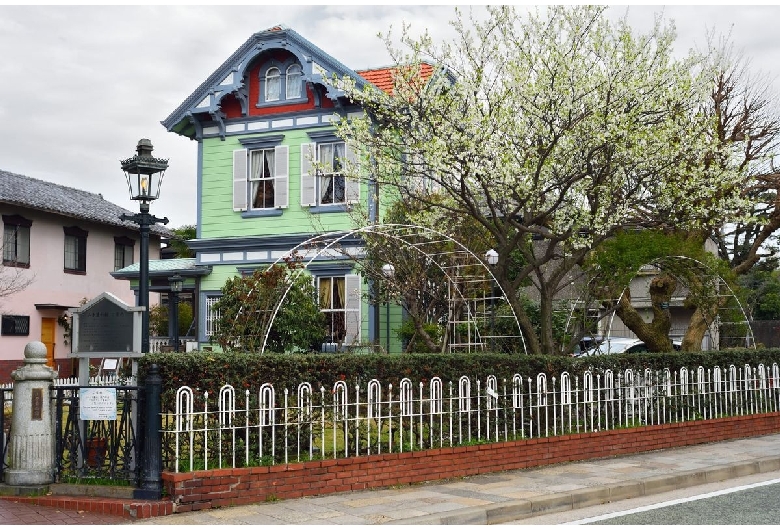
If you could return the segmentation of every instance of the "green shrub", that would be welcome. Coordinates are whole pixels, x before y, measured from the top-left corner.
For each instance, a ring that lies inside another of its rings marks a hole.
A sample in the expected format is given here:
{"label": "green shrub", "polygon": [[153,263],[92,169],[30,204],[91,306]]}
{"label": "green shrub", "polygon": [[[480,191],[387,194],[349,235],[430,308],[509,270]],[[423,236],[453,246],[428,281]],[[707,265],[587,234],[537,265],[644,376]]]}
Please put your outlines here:
{"label": "green shrub", "polygon": [[[411,350],[417,352],[429,353],[429,349],[423,339],[417,335],[414,323],[412,319],[406,319],[397,331],[397,336],[404,344],[408,344],[411,340]],[[440,344],[444,335],[445,328],[437,323],[423,323],[423,329],[435,343]]]}
{"label": "green shrub", "polygon": [[[150,308],[149,322],[150,324],[150,334],[154,336],[168,336],[169,332],[168,325],[168,305],[155,305]],[[189,330],[193,319],[193,310],[190,302],[180,301],[178,304],[178,314],[179,336],[185,336]]]}
{"label": "green shrub", "polygon": [[201,393],[206,390],[213,396],[225,384],[231,384],[239,391],[249,390],[255,393],[263,383],[272,383],[277,390],[295,392],[300,383],[309,382],[317,393],[322,386],[329,392],[337,381],[345,381],[350,385],[363,385],[376,378],[385,388],[390,383],[396,389],[401,379],[408,378],[415,384],[439,377],[446,383],[455,382],[462,376],[483,380],[489,375],[510,381],[514,374],[534,378],[539,372],[558,379],[564,370],[576,376],[589,369],[599,372],[609,369],[622,371],[626,369],[678,370],[684,366],[694,371],[699,365],[706,368],[751,365],[780,363],[780,349],[744,350],[745,349],[690,353],[628,354],[578,358],[557,355],[539,356],[516,354],[405,354],[401,355],[367,354],[264,354],[197,352],[182,354],[149,354],[140,359],[142,375],[152,363],[158,364],[164,383],[164,401],[169,404],[177,388],[186,385]]}

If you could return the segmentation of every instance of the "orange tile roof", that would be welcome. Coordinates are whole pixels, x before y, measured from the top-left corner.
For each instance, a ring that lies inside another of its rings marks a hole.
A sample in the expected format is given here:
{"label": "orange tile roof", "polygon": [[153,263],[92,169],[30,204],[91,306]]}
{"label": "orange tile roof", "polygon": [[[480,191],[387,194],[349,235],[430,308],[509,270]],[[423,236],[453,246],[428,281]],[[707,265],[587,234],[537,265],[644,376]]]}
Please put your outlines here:
{"label": "orange tile roof", "polygon": [[[393,87],[393,77],[398,68],[396,67],[383,68],[364,70],[358,70],[357,73],[367,81],[373,84],[380,89],[391,95]],[[431,76],[433,72],[433,67],[427,63],[421,63],[420,68],[422,81],[427,81]]]}

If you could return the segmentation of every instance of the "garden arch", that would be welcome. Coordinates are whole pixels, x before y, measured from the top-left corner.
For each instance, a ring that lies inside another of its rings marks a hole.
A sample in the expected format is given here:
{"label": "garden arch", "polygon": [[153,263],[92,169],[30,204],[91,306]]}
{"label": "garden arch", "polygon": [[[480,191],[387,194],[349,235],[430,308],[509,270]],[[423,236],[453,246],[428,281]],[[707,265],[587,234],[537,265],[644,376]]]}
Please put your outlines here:
{"label": "garden arch", "polygon": [[[628,289],[637,277],[644,274],[649,276],[660,271],[673,276],[677,282],[677,287],[671,301],[682,302],[690,292],[689,278],[698,278],[702,285],[707,285],[713,294],[712,310],[702,312],[706,325],[705,336],[702,345],[702,350],[718,350],[723,342],[729,347],[739,346],[756,348],[755,342],[750,322],[739,299],[725,280],[709,266],[697,259],[685,256],[668,256],[657,258],[639,268],[629,282]],[[615,309],[611,309],[603,316],[599,316],[599,321],[608,319],[603,336],[605,340],[610,338],[615,317]],[[570,333],[570,327],[577,305],[583,305],[581,296],[573,306],[567,321],[566,332]],[[625,288],[615,303],[615,307],[619,303],[625,292]],[[731,334],[724,337],[724,332]]]}
{"label": "garden arch", "polygon": [[[268,337],[277,314],[296,278],[317,262],[340,260],[359,262],[364,255],[364,247],[360,245],[346,246],[344,242],[366,237],[377,237],[397,242],[405,250],[415,252],[424,257],[428,266],[436,267],[447,280],[449,315],[447,324],[448,334],[447,344],[449,351],[473,351],[484,350],[489,344],[488,339],[496,338],[485,333],[478,325],[478,321],[486,316],[487,309],[494,310],[496,301],[506,301],[506,296],[486,262],[450,236],[428,228],[404,224],[375,224],[345,232],[333,232],[317,235],[299,244],[278,258],[271,266],[293,259],[300,259],[302,266],[294,270],[274,307],[270,320],[265,327],[261,353],[265,351]],[[525,342],[514,311],[509,307],[517,334],[511,336],[501,335],[502,339],[518,339],[525,353]],[[485,291],[485,285],[489,286],[489,296]]]}

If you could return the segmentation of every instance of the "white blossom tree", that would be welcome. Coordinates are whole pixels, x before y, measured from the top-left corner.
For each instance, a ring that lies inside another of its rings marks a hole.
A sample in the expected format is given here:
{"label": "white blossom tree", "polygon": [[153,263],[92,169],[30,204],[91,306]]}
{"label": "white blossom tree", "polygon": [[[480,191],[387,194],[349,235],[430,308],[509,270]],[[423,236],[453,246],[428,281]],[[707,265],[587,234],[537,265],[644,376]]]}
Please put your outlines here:
{"label": "white blossom tree", "polygon": [[[381,186],[397,189],[401,197],[411,197],[425,203],[431,188],[437,191],[431,207],[471,217],[489,233],[499,257],[494,271],[519,319],[530,353],[554,352],[552,322],[555,295],[571,281],[571,273],[592,249],[623,227],[632,226],[709,230],[725,218],[737,219],[743,203],[739,188],[745,171],[731,161],[733,153],[712,139],[713,117],[704,111],[713,74],[699,55],[676,60],[672,53],[674,29],[659,19],[649,34],[636,35],[624,20],[612,24],[604,15],[604,7],[550,6],[545,13],[520,14],[512,7],[490,7],[487,21],[472,20],[458,12],[453,25],[458,35],[453,42],[437,44],[426,34],[416,39],[404,28],[398,50],[385,38],[396,67],[393,92],[388,93],[368,87],[358,91],[349,78],[337,81],[352,100],[364,106],[365,119],[341,120],[339,134],[363,148],[372,165],[369,177]],[[540,330],[537,334],[521,303],[520,286],[531,282],[540,295]],[[510,256],[519,252],[523,263],[508,275]],[[433,73],[427,78],[423,64],[432,65]],[[358,175],[354,166],[346,169]]]}

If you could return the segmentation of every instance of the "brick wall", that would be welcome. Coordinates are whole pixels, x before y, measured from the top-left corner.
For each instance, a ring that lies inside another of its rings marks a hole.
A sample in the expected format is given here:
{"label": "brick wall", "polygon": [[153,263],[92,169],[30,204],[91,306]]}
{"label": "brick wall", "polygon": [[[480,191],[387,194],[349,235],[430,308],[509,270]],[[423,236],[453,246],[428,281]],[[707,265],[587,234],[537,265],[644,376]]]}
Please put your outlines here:
{"label": "brick wall", "polygon": [[423,482],[473,475],[656,450],[780,432],[780,413],[763,414],[614,430],[517,441],[340,459],[315,461],[265,467],[210,470],[185,473],[163,473],[163,481],[179,512],[261,502],[271,499],[284,499]]}
{"label": "brick wall", "polygon": [[11,375],[13,371],[21,367],[24,363],[24,361],[20,359],[21,360],[0,360],[0,384],[9,383],[13,382]]}
{"label": "brick wall", "polygon": [[[77,359],[71,358],[54,358],[54,367],[59,369],[56,377],[61,378],[65,378],[78,375],[78,366]],[[16,360],[0,360],[0,384],[13,383],[11,375],[12,372],[24,366],[24,359]],[[99,359],[92,359],[90,363],[96,367],[99,366]]]}

